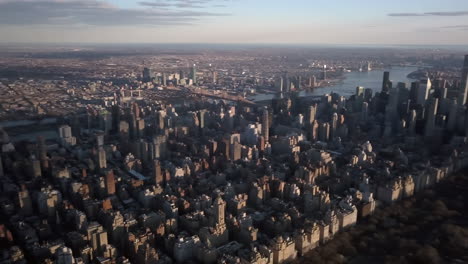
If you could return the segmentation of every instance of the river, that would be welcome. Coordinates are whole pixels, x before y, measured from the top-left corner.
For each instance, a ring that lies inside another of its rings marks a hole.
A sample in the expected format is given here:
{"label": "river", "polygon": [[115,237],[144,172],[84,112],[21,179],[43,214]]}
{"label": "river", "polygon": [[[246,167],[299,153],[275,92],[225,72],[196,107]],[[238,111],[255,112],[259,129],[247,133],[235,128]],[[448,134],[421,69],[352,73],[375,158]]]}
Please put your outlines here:
{"label": "river", "polygon": [[[407,75],[419,68],[415,67],[411,67],[407,66],[403,67],[398,66],[389,68],[373,70],[369,72],[354,72],[344,73],[344,79],[339,83],[332,86],[315,89],[311,91],[301,91],[299,95],[302,97],[313,96],[319,96],[325,94],[334,92],[347,97],[354,94],[357,86],[361,86],[365,88],[370,88],[374,90],[374,93],[380,91],[382,87],[383,77],[383,71],[390,71],[390,78],[395,86],[399,82],[409,83],[415,80],[407,78]],[[247,98],[254,101],[271,100],[274,96],[274,94],[258,94]]]}

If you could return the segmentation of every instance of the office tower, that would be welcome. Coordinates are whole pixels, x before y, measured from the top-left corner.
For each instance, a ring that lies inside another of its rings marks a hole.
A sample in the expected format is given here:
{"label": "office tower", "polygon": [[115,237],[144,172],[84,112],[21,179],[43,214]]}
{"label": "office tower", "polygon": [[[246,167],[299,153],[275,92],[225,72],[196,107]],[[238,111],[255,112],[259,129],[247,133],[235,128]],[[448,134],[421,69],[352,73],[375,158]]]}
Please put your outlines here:
{"label": "office tower", "polygon": [[206,110],[200,110],[198,113],[198,117],[199,125],[200,129],[204,129],[205,127],[205,122]]}
{"label": "office tower", "polygon": [[403,82],[398,82],[396,87],[398,90],[407,89],[407,83]]}
{"label": "office tower", "polygon": [[284,83],[283,83],[284,81],[282,77],[280,77],[276,82],[276,90],[281,93],[284,91]]}
{"label": "office tower", "polygon": [[231,160],[235,161],[240,160],[242,156],[241,157],[242,146],[237,140],[232,143],[231,142],[230,151]]}
{"label": "office tower", "polygon": [[382,88],[382,92],[387,92],[389,91],[391,87],[390,86],[390,73],[386,71],[385,73],[384,71],[383,79]]}
{"label": "office tower", "polygon": [[265,140],[265,143],[269,142],[269,130],[270,126],[269,121],[269,113],[267,109],[265,109],[263,110],[262,119],[262,134]]}
{"label": "office tower", "polygon": [[412,103],[412,104],[416,104],[418,90],[419,88],[420,82],[416,81],[411,83],[410,94],[409,92],[410,99]]}
{"label": "office tower", "polygon": [[136,137],[139,138],[143,137],[144,136],[145,124],[145,120],[143,119],[138,119],[140,120],[136,120]]}
{"label": "office tower", "polygon": [[446,99],[448,95],[448,89],[445,87],[440,87],[442,88],[438,88],[437,95],[438,98],[441,99]]}
{"label": "office tower", "polygon": [[106,133],[107,135],[112,128],[112,114],[107,111],[102,111],[104,112],[100,112],[98,116],[98,126],[100,130],[104,131],[105,135]]}
{"label": "office tower", "polygon": [[307,123],[310,125],[315,121],[317,112],[317,104],[316,104],[309,106],[307,116]]}
{"label": "office tower", "polygon": [[371,99],[373,95],[373,91],[372,88],[366,88],[364,92],[364,98],[366,101]]}
{"label": "office tower", "polygon": [[358,97],[364,96],[364,92],[365,88],[361,86],[357,86],[359,87],[356,87],[356,94],[354,94]]}
{"label": "office tower", "polygon": [[329,141],[330,135],[330,124],[327,122],[325,122],[319,125],[319,140],[325,142]]}
{"label": "office tower", "polygon": [[298,114],[297,119],[297,121],[300,127],[303,127],[304,125],[304,116],[302,114]]}
{"label": "office tower", "polygon": [[223,137],[219,145],[220,145],[220,152],[225,158],[229,160],[230,158],[230,144],[231,146],[230,139],[227,137]]}
{"label": "office tower", "polygon": [[139,150],[134,153],[138,153],[138,159],[139,159],[145,164],[149,163],[148,162],[149,154],[149,145],[147,141],[143,139],[141,139],[137,141],[135,145],[137,148]]}
{"label": "office tower", "polygon": [[33,178],[37,178],[42,176],[41,164],[39,160],[38,160],[33,156],[31,160],[31,175]]}
{"label": "office tower", "polygon": [[167,85],[167,78],[166,73],[162,73],[162,85],[165,86]]}
{"label": "office tower", "polygon": [[48,188],[42,188],[40,192],[37,195],[36,201],[38,210],[41,215],[46,216],[50,219],[56,217],[56,212],[59,204],[61,204],[62,200],[62,196],[60,192],[56,190]]}
{"label": "office tower", "polygon": [[56,250],[55,255],[56,260],[55,263],[58,264],[71,264],[76,263],[74,256],[73,258],[73,253],[71,249],[67,247],[63,246],[62,246]]}
{"label": "office tower", "polygon": [[96,144],[98,148],[103,147],[104,145],[104,134],[102,133],[98,133],[100,132],[96,133],[95,138],[96,136]]}
{"label": "office tower", "polygon": [[323,78],[321,79],[326,80],[327,78],[327,65],[324,65],[323,68],[323,74],[322,72],[323,76],[322,75]]}
{"label": "office tower", "polygon": [[119,124],[119,135],[122,141],[123,139],[124,141],[129,139],[129,123],[126,121],[120,121]]}
{"label": "office tower", "polygon": [[218,195],[214,202],[215,216],[215,220],[216,224],[224,224],[225,222],[225,214],[226,202],[222,199],[220,195]]}
{"label": "office tower", "polygon": [[196,64],[193,64],[192,68],[191,69],[191,76],[190,76],[192,80],[194,85],[197,83],[197,75]]}
{"label": "office tower", "polygon": [[431,98],[429,101],[429,103],[426,110],[428,111],[426,115],[426,121],[425,132],[425,136],[432,136],[434,135],[435,123],[435,118],[437,114],[438,104],[438,99],[436,98]]}
{"label": "office tower", "polygon": [[448,90],[446,86],[446,80],[444,79],[435,79],[437,80],[433,80],[432,85],[433,90],[434,88],[434,92],[433,96],[437,98],[442,99],[447,98],[447,94]]}
{"label": "office tower", "polygon": [[71,127],[67,125],[63,125],[59,127],[59,134],[60,138],[68,138],[72,136]]}
{"label": "office tower", "polygon": [[185,74],[183,70],[180,70],[179,73],[179,78],[182,79],[180,80],[185,79]]}
{"label": "office tower", "polygon": [[135,102],[133,104],[132,102],[131,108],[131,112],[135,118],[136,119],[140,119],[140,111],[141,113],[139,105]]}
{"label": "office tower", "polygon": [[416,133],[416,129],[417,115],[416,110],[411,110],[409,117],[408,123],[409,123],[408,129],[408,133],[410,136],[414,136]]}
{"label": "office tower", "polygon": [[366,71],[371,71],[372,70],[371,66],[371,62],[367,61],[366,66]]}
{"label": "office tower", "polygon": [[108,238],[107,233],[104,229],[103,226],[96,222],[90,222],[88,225],[86,232],[87,237],[86,237],[88,241],[89,241],[93,250],[96,251],[104,246],[108,244]]}
{"label": "office tower", "polygon": [[312,123],[310,133],[310,138],[308,138],[312,141],[316,141],[318,140],[319,132],[319,123],[315,119]]}
{"label": "office tower", "polygon": [[146,82],[150,82],[152,78],[152,71],[148,68],[145,67],[143,71],[143,81]]}
{"label": "office tower", "polygon": [[163,182],[163,177],[161,169],[161,165],[159,160],[155,159],[153,162],[153,174],[156,186],[157,185],[161,185]]}
{"label": "office tower", "polygon": [[307,85],[311,88],[315,88],[316,86],[316,79],[315,75],[314,75],[310,77],[309,80],[309,85]]}
{"label": "office tower", "polygon": [[114,170],[108,170],[105,176],[105,186],[107,194],[107,195],[111,195],[115,194],[115,189],[116,191],[115,184],[115,177],[113,171]]}
{"label": "office tower", "polygon": [[98,168],[101,169],[105,169],[107,166],[106,153],[103,147],[100,147],[98,150]]}
{"label": "office tower", "polygon": [[429,92],[431,88],[431,82],[429,78],[428,78],[424,80],[421,80],[416,90],[416,104],[420,105],[424,105],[429,95]]}
{"label": "office tower", "polygon": [[156,114],[156,128],[159,130],[163,130],[165,127],[165,122],[166,112],[163,110],[159,110]]}
{"label": "office tower", "polygon": [[38,151],[38,156],[40,160],[43,160],[47,158],[47,152],[46,148],[45,139],[43,136],[39,136],[37,137]]}
{"label": "office tower", "polygon": [[458,103],[462,106],[466,104],[468,93],[468,55],[465,55],[464,64],[462,70],[461,78],[461,82],[459,92],[459,99]]}
{"label": "office tower", "polygon": [[369,107],[367,102],[363,102],[362,104],[361,111],[361,122],[367,122],[368,119]]}
{"label": "office tower", "polygon": [[456,98],[453,98],[451,102],[447,125],[447,130],[451,132],[454,132],[456,128],[457,122],[458,105],[457,100]]}
{"label": "office tower", "polygon": [[[465,67],[466,68],[468,68],[468,66],[465,66],[464,68],[464,72],[461,74],[464,75],[464,76],[461,82],[460,87],[459,93],[459,97],[458,101],[460,102],[460,105],[465,105],[467,100],[468,92],[468,73],[465,73]],[[468,69],[466,69],[467,72],[468,70]]]}
{"label": "office tower", "polygon": [[302,76],[298,76],[297,78],[297,82],[296,86],[298,87],[296,87],[299,91],[301,89],[302,85]]}
{"label": "office tower", "polygon": [[18,192],[18,204],[19,210],[21,215],[25,216],[29,216],[33,214],[32,198],[31,197],[29,192],[23,184],[22,189],[22,190]]}
{"label": "office tower", "polygon": [[37,148],[39,160],[41,161],[41,166],[43,169],[47,169],[49,166],[49,164],[47,154],[47,148],[45,140],[46,139],[42,136],[38,136],[37,139]]}
{"label": "office tower", "polygon": [[112,123],[112,131],[114,132],[118,130],[119,123],[121,120],[121,113],[119,105],[116,104],[111,107]]}
{"label": "office tower", "polygon": [[331,138],[335,138],[337,134],[338,122],[338,115],[337,113],[333,113],[332,118],[330,136]]}
{"label": "office tower", "polygon": [[386,113],[385,111],[386,118],[385,123],[386,121],[386,126],[387,124],[392,132],[396,126],[396,124],[398,121],[398,95],[399,89],[395,88],[390,88],[389,93],[389,98],[388,103],[386,107]]}
{"label": "office tower", "polygon": [[214,71],[212,73],[212,83],[215,84],[217,83],[217,73],[218,72]]}

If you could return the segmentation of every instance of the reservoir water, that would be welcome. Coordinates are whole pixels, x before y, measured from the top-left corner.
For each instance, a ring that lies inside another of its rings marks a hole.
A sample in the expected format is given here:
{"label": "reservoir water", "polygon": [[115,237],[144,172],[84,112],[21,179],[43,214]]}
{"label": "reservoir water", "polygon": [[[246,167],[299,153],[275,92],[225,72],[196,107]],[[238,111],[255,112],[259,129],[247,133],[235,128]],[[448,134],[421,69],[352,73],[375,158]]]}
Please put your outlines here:
{"label": "reservoir water", "polygon": [[[347,97],[354,94],[357,86],[361,86],[365,88],[369,88],[373,89],[374,93],[381,90],[383,78],[383,72],[388,71],[390,72],[390,78],[395,86],[399,82],[406,82],[408,87],[410,82],[415,80],[407,78],[407,75],[419,68],[415,67],[404,67],[395,67],[373,70],[369,72],[354,72],[344,73],[344,79],[339,83],[328,87],[318,88],[311,91],[301,91],[299,95],[303,97],[310,96],[319,96],[325,94],[334,92]],[[274,96],[274,94],[258,94],[248,98],[251,100],[258,101],[271,100]]]}

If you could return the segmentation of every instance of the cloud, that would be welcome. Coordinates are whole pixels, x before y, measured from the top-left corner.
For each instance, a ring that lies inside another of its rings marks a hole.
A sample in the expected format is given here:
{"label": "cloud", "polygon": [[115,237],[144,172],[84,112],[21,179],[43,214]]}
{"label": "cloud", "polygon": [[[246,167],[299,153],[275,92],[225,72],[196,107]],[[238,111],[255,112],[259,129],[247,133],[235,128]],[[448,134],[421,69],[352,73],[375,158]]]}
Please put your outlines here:
{"label": "cloud", "polygon": [[159,0],[155,1],[143,1],[138,3],[143,6],[156,7],[166,7],[187,8],[205,8],[207,4],[214,2],[213,0]]}
{"label": "cloud", "polygon": [[451,26],[445,26],[440,28],[447,29],[452,29],[466,31],[468,30],[468,25],[455,25]]}
{"label": "cloud", "polygon": [[[173,1],[161,2],[160,8],[148,8],[152,2],[140,2],[141,8],[129,9],[119,8],[104,1],[98,0],[0,0],[0,24],[7,25],[75,25],[79,24],[86,25],[112,26],[135,25],[183,25],[190,24],[204,17],[223,16],[230,15],[225,13],[220,13],[206,12],[202,10],[193,10],[186,8],[182,9],[169,7],[178,5],[163,5]],[[209,0],[179,0],[177,4],[184,2],[191,4],[204,2]]]}
{"label": "cloud", "polygon": [[430,16],[466,16],[468,15],[468,11],[455,11],[451,12],[435,12],[415,13],[392,13],[388,14],[388,16],[399,17],[411,17]]}

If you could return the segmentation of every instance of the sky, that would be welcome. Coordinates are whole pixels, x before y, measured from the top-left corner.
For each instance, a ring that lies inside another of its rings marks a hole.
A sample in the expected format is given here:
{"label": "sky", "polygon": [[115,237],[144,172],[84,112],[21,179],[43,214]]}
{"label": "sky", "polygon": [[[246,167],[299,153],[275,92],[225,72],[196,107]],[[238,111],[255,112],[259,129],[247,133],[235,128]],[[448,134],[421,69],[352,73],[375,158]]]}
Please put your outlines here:
{"label": "sky", "polygon": [[8,0],[0,0],[0,42],[9,43],[197,43],[250,43],[305,44],[347,44],[392,45],[412,44],[419,45],[468,45],[468,0],[462,0],[255,0]]}

